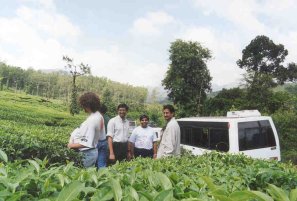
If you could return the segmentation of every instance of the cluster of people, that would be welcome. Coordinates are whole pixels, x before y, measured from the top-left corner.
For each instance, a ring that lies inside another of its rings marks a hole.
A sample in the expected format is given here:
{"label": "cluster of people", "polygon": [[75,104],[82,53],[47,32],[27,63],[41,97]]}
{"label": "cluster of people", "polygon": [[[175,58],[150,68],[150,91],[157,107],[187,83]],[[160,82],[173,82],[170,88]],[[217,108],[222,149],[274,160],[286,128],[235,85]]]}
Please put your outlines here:
{"label": "cluster of people", "polygon": [[82,95],[79,99],[80,105],[88,115],[87,119],[77,128],[71,133],[68,148],[77,150],[83,154],[83,163],[84,167],[93,167],[102,168],[113,164],[117,161],[130,160],[136,157],[149,157],[155,159],[180,154],[180,129],[175,117],[175,108],[171,105],[163,105],[163,114],[166,121],[166,125],[161,131],[159,141],[153,129],[148,125],[150,117],[144,114],[139,117],[140,125],[133,130],[131,136],[129,132],[129,122],[127,118],[126,119],[129,108],[126,104],[119,104],[117,108],[118,115],[111,119],[106,115],[107,107],[100,105],[100,99],[95,93],[89,92]]}

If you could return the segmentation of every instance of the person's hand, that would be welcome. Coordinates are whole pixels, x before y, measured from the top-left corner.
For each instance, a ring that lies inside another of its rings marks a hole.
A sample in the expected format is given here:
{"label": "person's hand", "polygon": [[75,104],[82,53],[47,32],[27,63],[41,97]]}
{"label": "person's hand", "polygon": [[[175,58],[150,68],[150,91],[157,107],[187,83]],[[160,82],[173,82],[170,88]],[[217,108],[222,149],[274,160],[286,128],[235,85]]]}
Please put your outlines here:
{"label": "person's hand", "polygon": [[153,157],[153,159],[156,159],[157,158],[157,154],[154,154]]}
{"label": "person's hand", "polygon": [[114,154],[110,154],[109,157],[110,160],[115,160],[115,155]]}

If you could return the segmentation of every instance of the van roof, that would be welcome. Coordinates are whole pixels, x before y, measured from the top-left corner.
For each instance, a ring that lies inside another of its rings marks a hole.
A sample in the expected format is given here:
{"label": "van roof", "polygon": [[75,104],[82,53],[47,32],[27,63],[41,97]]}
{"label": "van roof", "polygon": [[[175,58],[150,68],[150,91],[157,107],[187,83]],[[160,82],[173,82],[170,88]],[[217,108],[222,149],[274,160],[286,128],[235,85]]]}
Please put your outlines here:
{"label": "van roof", "polygon": [[219,116],[215,117],[192,117],[177,119],[177,121],[200,121],[207,122],[205,121],[212,122],[222,122],[239,121],[249,121],[262,120],[266,120],[270,118],[269,116],[251,117],[230,117],[222,116]]}

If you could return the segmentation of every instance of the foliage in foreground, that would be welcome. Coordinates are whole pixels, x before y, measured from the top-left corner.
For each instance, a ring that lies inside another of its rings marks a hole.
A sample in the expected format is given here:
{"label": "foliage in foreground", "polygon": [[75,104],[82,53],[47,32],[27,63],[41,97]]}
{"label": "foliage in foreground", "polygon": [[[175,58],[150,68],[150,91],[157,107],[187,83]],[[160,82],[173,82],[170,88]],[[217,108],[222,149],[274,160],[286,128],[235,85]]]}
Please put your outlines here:
{"label": "foliage in foreground", "polygon": [[0,172],[0,200],[94,200],[98,200],[102,201],[113,200],[117,201],[124,200],[130,201],[137,200],[145,201],[166,200],[171,201],[175,200],[194,201],[267,201],[296,201],[297,197],[297,171],[295,167],[289,164],[285,164],[274,161],[266,161],[250,159],[242,155],[225,155],[217,153],[212,153],[204,155],[200,157],[189,156],[185,156],[178,158],[168,158],[160,160],[144,159],[139,158],[131,162],[121,163],[111,167],[97,171],[96,169],[81,169],[73,166],[73,162],[67,165],[57,166],[52,166],[46,169],[47,164],[47,160],[27,160],[17,161],[13,163],[7,161],[5,153],[0,151]]}

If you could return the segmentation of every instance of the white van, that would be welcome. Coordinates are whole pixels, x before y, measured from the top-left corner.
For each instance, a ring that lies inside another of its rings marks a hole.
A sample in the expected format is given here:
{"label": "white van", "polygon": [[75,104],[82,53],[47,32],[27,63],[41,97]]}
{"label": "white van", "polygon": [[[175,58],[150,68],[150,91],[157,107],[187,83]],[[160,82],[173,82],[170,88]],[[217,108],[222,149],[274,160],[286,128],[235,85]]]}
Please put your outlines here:
{"label": "white van", "polygon": [[137,126],[137,122],[132,120],[129,120],[129,134],[131,135],[133,131]]}
{"label": "white van", "polygon": [[271,117],[263,116],[256,110],[246,110],[244,111],[236,111],[228,112],[226,117],[196,117],[177,119],[181,129],[181,145],[184,149],[189,150],[196,155],[200,155],[209,150],[214,150],[232,153],[243,153],[253,158],[281,160],[279,140],[276,129]]}
{"label": "white van", "polygon": [[157,138],[157,141],[160,141],[160,136],[162,128],[160,127],[151,127],[153,130]]}

